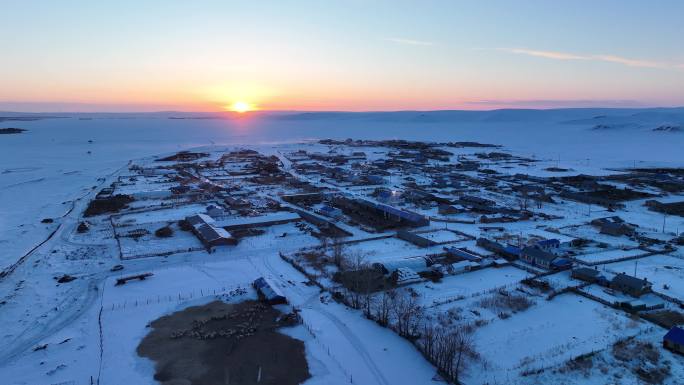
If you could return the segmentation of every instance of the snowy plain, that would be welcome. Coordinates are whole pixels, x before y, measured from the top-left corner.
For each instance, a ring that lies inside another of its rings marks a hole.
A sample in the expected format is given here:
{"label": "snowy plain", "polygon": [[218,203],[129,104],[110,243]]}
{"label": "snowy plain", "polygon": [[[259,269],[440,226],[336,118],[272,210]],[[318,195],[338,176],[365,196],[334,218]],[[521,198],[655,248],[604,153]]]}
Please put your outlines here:
{"label": "snowy plain", "polygon": [[[684,124],[684,109],[624,110],[598,109],[547,110],[506,110],[482,112],[451,111],[376,113],[261,113],[239,118],[197,119],[211,114],[160,113],[156,114],[63,114],[59,117],[32,121],[6,121],[0,125],[28,129],[20,135],[0,135],[0,270],[11,268],[15,262],[51,236],[67,237],[76,224],[70,213],[81,210],[92,194],[110,182],[105,178],[126,167],[129,160],[196,147],[246,145],[265,151],[278,151],[273,146],[325,138],[396,139],[431,141],[473,141],[503,145],[506,150],[545,160],[551,165],[558,163],[578,173],[605,173],[605,169],[629,167],[684,166],[684,132],[661,132],[652,130],[663,124]],[[41,314],[29,314],[33,322],[18,321],[0,315],[6,338],[1,342],[14,344],[0,355],[0,379],[11,375],[13,384],[53,384],[73,378],[73,368],[86,367],[78,383],[86,383],[88,376],[107,378],[112,383],[140,383],[151,376],[152,366],[130,356],[148,320],[178,308],[177,302],[149,304],[143,317],[129,317],[130,310],[118,310],[122,296],[112,301],[106,296],[111,276],[90,273],[99,258],[112,258],[106,246],[93,245],[93,255],[81,263],[85,275],[103,282],[94,288],[81,279],[69,288],[54,289],[53,275],[44,276],[45,285],[29,288],[32,296],[50,298],[55,290],[79,292],[79,305],[52,324],[41,323]],[[335,305],[326,310],[317,305],[304,310],[311,327],[327,342],[315,341],[304,329],[290,331],[304,340],[309,352],[327,352],[327,344],[340,344],[341,357],[316,356],[323,362],[313,367],[316,383],[332,383],[348,375],[342,367],[359,366],[362,383],[429,383],[433,370],[415,351],[400,348],[408,343],[390,332],[353,317]],[[222,267],[217,254],[206,263],[216,263],[209,270],[222,276],[205,289],[214,290],[236,282],[243,284],[262,272],[277,277],[272,267],[245,258]],[[90,327],[100,318],[111,324],[121,324],[105,337],[109,350],[104,355],[129,357],[120,364],[130,369],[120,378],[116,367],[105,366],[99,374],[96,330]],[[532,318],[494,323],[490,328],[505,327],[522,339],[535,339],[534,330],[547,327],[534,310],[525,316]],[[0,279],[0,297],[7,298],[30,272],[30,264],[18,268],[10,279]],[[453,296],[494,287],[483,273],[470,276],[466,286],[453,285]],[[21,359],[23,353],[41,343],[49,343],[70,366],[41,351],[33,354],[46,356],[40,364]],[[499,382],[506,371],[525,357],[516,354],[498,359],[499,351],[486,351],[488,357],[503,362],[493,377]],[[154,272],[161,275],[190,272],[201,275],[205,284],[207,268],[196,266],[171,267]],[[569,302],[558,310],[581,309],[575,318],[601,311],[596,306]],[[284,290],[304,305],[316,292],[296,292],[281,281]],[[578,327],[562,330],[566,334],[578,334],[580,346],[592,340],[580,323]],[[157,289],[157,297],[183,295],[183,288],[166,286]],[[644,265],[657,282],[662,274],[679,274]],[[245,244],[237,257],[244,258],[260,244]],[[380,368],[356,358],[365,354],[375,356]],[[347,328],[354,328],[356,339],[339,342]],[[596,333],[609,331],[612,320],[605,319]],[[37,382],[37,372],[50,372],[49,380]],[[516,271],[510,276],[512,283],[526,275]],[[292,231],[287,224],[270,232]],[[48,266],[57,275],[65,266]],[[275,242],[267,248],[292,247]],[[69,304],[55,303],[55,308],[68,308]],[[104,315],[98,316],[98,296]],[[54,223],[40,223],[43,218],[53,219]],[[492,337],[492,346],[504,343]],[[179,255],[176,264],[182,264],[184,256]],[[145,268],[146,261],[139,261],[140,270]],[[324,373],[337,367],[340,373]],[[153,224],[167,219],[151,218]],[[287,242],[305,241],[303,236]],[[130,296],[137,300],[142,296],[134,293]],[[59,344],[69,339],[79,342]],[[396,365],[403,370],[387,370]],[[376,351],[379,345],[389,349]],[[543,345],[535,353],[543,354]],[[5,308],[8,315],[15,308]],[[270,264],[283,262],[275,258]],[[445,293],[430,299],[441,299]],[[181,116],[187,119],[168,119]]]}

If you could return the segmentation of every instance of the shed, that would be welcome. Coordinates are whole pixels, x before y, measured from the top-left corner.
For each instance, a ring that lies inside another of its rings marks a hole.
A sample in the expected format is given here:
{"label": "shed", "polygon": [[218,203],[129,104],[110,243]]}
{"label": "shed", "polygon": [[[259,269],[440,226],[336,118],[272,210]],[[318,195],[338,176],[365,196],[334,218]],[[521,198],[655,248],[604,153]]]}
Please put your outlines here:
{"label": "shed", "polygon": [[253,286],[261,300],[266,302],[270,304],[283,304],[287,303],[286,297],[281,293],[279,289],[264,277],[260,277],[253,282]]}

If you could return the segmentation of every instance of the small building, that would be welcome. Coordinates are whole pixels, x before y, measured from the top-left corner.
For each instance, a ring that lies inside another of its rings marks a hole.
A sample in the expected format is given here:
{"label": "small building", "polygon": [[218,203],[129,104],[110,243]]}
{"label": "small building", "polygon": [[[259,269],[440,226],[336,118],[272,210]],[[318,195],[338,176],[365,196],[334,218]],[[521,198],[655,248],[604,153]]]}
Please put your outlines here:
{"label": "small building", "polygon": [[600,276],[600,272],[595,269],[585,267],[581,267],[572,270],[571,275],[572,278],[587,282],[593,283],[598,281]]}
{"label": "small building", "polygon": [[680,354],[684,354],[684,329],[677,326],[673,326],[663,338],[663,347],[667,349]]}
{"label": "small building", "polygon": [[279,289],[264,277],[260,277],[253,282],[253,286],[261,300],[268,303],[272,305],[277,304],[286,304],[287,300],[285,296],[281,293]]}
{"label": "small building", "polygon": [[221,217],[225,215],[226,214],[224,208],[214,205],[209,205],[206,210],[207,215],[208,215],[215,218],[216,217]]}
{"label": "small building", "polygon": [[610,283],[610,288],[624,293],[637,298],[646,293],[651,292],[652,284],[646,279],[641,279],[622,273],[620,273],[613,278]]}

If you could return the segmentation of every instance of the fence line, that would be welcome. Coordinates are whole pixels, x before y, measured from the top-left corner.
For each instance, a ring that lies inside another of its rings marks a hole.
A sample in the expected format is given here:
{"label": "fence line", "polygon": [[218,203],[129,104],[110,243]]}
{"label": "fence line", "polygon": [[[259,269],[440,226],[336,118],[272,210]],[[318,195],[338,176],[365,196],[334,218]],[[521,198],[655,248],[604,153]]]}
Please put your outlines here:
{"label": "fence line", "polygon": [[207,296],[227,294],[232,297],[246,294],[248,285],[239,285],[203,288],[198,289],[194,289],[188,292],[180,292],[172,294],[160,294],[156,296],[130,299],[125,300],[122,302],[108,304],[104,306],[104,309],[110,311],[126,309],[171,302],[181,302],[196,298],[202,298]]}
{"label": "fence line", "polygon": [[302,320],[302,325],[317,343],[337,365],[343,373],[350,383],[353,383],[353,376],[343,367],[339,361],[331,352],[330,347],[324,344],[317,336],[311,326]]}

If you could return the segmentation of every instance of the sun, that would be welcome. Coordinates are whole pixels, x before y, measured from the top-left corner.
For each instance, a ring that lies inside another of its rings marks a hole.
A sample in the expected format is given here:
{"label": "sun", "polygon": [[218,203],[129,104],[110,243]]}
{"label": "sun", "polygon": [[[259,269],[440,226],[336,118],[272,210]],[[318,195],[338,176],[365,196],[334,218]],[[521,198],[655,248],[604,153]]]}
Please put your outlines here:
{"label": "sun", "polygon": [[234,102],[230,107],[230,110],[234,112],[241,113],[249,112],[250,111],[254,110],[254,106],[249,103],[241,101],[236,101],[238,102]]}

